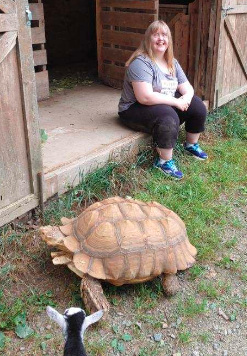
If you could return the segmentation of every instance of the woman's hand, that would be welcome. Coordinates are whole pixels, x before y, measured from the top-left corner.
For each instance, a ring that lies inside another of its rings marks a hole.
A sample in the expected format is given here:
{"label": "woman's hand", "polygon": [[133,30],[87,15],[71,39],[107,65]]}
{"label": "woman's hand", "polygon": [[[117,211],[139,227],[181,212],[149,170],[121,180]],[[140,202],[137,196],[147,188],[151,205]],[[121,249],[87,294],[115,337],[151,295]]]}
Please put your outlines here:
{"label": "woman's hand", "polygon": [[179,110],[183,111],[187,111],[189,106],[189,102],[188,104],[187,100],[184,100],[183,96],[177,99],[176,100],[176,105],[175,105]]}
{"label": "woman's hand", "polygon": [[189,94],[185,94],[181,96],[182,99],[186,102],[187,102],[188,105],[192,104],[191,103],[191,102],[193,95],[190,94],[192,93],[187,93]]}

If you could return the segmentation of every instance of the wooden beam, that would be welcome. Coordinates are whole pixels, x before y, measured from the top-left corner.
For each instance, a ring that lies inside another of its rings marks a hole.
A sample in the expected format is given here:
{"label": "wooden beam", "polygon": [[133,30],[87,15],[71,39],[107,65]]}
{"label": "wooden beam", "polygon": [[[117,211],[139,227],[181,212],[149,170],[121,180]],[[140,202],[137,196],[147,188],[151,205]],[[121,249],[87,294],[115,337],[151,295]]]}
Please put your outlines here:
{"label": "wooden beam", "polygon": [[16,45],[17,31],[12,31],[4,33],[0,40],[0,64],[6,57],[14,47]]}
{"label": "wooden beam", "polygon": [[137,33],[131,33],[119,31],[103,30],[102,33],[102,42],[105,43],[109,43],[121,46],[133,47],[135,49],[139,46],[141,41],[144,37],[144,35]]}
{"label": "wooden beam", "polygon": [[117,66],[109,64],[103,64],[103,72],[105,76],[116,79],[121,80],[125,79],[124,78],[125,70],[127,68],[123,67]]}
{"label": "wooden beam", "polygon": [[0,10],[1,10],[6,14],[16,13],[16,5],[14,1],[10,0],[0,0]]}
{"label": "wooden beam", "polygon": [[18,24],[16,14],[0,14],[0,32],[15,31],[18,29]]}
{"label": "wooden beam", "polygon": [[245,85],[240,88],[235,90],[235,91],[228,94],[224,96],[219,99],[218,106],[221,106],[238,97],[243,94],[247,93],[247,85]]}
{"label": "wooden beam", "polygon": [[233,5],[233,9],[229,9],[227,12],[227,15],[234,14],[240,14],[247,13],[247,5]]}
{"label": "wooden beam", "polygon": [[240,64],[244,72],[246,78],[247,80],[247,69],[246,58],[245,58],[240,45],[232,27],[232,26],[228,17],[226,17],[225,20],[225,26],[228,33],[234,49],[237,56]]}
{"label": "wooden beam", "polygon": [[220,33],[222,18],[222,0],[216,0],[216,13],[215,28],[213,53],[212,64],[212,70],[210,80],[209,89],[210,93],[209,102],[209,108],[210,110],[216,107],[217,105],[216,100],[216,96],[217,84],[219,80],[219,75],[220,69],[219,71],[220,64],[219,66],[220,59],[219,55],[220,39]]}
{"label": "wooden beam", "polygon": [[46,50],[36,50],[33,52],[34,64],[35,66],[40,65],[46,65],[47,63],[47,54]]}
{"label": "wooden beam", "polygon": [[28,196],[23,198],[0,210],[0,227],[20,216],[39,205],[39,203],[38,198],[33,194],[28,195]]}
{"label": "wooden beam", "polygon": [[126,0],[122,1],[116,0],[102,0],[101,3],[101,7],[106,7],[125,8],[138,9],[145,10],[155,10],[156,8],[156,1],[150,1],[130,0]]}
{"label": "wooden beam", "polygon": [[124,27],[141,29],[145,29],[154,21],[154,17],[152,14],[140,13],[121,12],[109,11],[102,11],[101,15],[102,25],[106,25]]}
{"label": "wooden beam", "polygon": [[36,81],[37,97],[38,101],[44,100],[48,98],[49,98],[49,85],[48,72],[46,69],[45,71],[37,72],[35,74]]}
{"label": "wooden beam", "polygon": [[102,48],[103,56],[103,60],[107,60],[111,61],[114,60],[115,62],[119,62],[124,63],[128,60],[133,52],[134,51],[125,50],[118,48],[114,48],[104,47]]}
{"label": "wooden beam", "polygon": [[101,79],[103,74],[102,72],[103,70],[102,46],[103,48],[102,32],[103,30],[101,18],[101,4],[100,0],[96,0],[96,28],[97,46],[97,52],[98,70],[98,75]]}
{"label": "wooden beam", "polygon": [[177,4],[179,5],[169,4],[160,4],[159,7],[163,9],[163,8],[165,9],[169,9],[169,8],[173,10],[173,9],[180,10],[186,10],[188,9],[188,5],[181,5]]}
{"label": "wooden beam", "polygon": [[41,3],[30,3],[29,6],[30,10],[32,13],[32,20],[44,20],[44,13],[43,4]]}
{"label": "wooden beam", "polygon": [[31,28],[32,44],[42,44],[46,42],[44,27],[42,26],[38,27]]}

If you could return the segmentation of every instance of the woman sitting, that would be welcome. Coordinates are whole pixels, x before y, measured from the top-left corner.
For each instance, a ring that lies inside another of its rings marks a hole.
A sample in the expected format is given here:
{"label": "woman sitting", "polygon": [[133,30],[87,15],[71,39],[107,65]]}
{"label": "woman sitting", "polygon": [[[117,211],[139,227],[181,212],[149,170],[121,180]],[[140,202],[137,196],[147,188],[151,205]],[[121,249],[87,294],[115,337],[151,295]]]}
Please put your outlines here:
{"label": "woman sitting", "polygon": [[173,44],[170,30],[166,23],[162,21],[155,21],[146,30],[144,39],[139,47],[133,54],[127,62],[127,66],[121,98],[119,104],[119,116],[122,122],[127,126],[135,130],[150,133],[156,146],[159,157],[153,165],[165,174],[178,179],[183,178],[183,173],[177,169],[176,165],[173,159],[173,151],[178,137],[179,126],[185,122],[186,140],[184,147],[185,152],[198,159],[205,160],[209,156],[199,147],[198,140],[201,132],[203,132],[206,119],[206,108],[201,99],[194,95],[194,91],[192,87],[178,62],[174,57],[173,52]]}

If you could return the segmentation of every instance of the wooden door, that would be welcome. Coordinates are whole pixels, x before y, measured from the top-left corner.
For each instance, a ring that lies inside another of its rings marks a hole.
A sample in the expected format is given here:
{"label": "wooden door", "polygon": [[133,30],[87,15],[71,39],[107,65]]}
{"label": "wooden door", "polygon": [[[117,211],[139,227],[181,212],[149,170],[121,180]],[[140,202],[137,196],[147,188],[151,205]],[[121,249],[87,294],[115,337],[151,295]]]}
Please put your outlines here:
{"label": "wooden door", "polygon": [[41,153],[38,120],[38,113],[35,83],[34,68],[30,28],[27,24],[26,13],[27,0],[0,0],[0,226],[1,226],[35,207],[39,204],[38,193],[38,182],[37,175],[42,169]]}
{"label": "wooden door", "polygon": [[139,45],[143,37],[145,31],[149,24],[158,19],[158,0],[97,0],[96,5],[97,37],[98,63],[98,74],[104,83],[119,88],[122,86],[125,68],[125,63],[132,53]]}
{"label": "wooden door", "polygon": [[[167,23],[171,31],[173,40],[174,50],[174,56],[179,62],[186,74],[188,74],[189,62],[189,50],[190,28],[190,15],[188,15],[189,5],[165,5],[161,4],[159,7],[159,19]],[[192,78],[189,79],[192,80]]]}
{"label": "wooden door", "polygon": [[214,107],[220,106],[247,92],[247,48],[246,44],[247,24],[247,0],[222,0],[220,34],[216,78],[216,82],[214,94]]}

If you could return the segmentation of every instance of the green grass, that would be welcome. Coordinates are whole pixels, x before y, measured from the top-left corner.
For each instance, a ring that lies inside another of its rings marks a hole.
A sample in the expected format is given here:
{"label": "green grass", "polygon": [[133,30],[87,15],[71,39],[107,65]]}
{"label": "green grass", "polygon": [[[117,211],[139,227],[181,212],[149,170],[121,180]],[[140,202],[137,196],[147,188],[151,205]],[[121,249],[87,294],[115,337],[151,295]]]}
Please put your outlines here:
{"label": "green grass", "polygon": [[191,267],[189,271],[189,278],[192,280],[194,280],[204,275],[206,271],[205,267],[200,265],[195,265]]}
{"label": "green grass", "polygon": [[178,302],[177,307],[177,315],[188,317],[190,318],[206,312],[207,312],[208,308],[207,305],[207,301],[208,300],[204,299],[201,301],[197,301],[194,296],[189,296],[184,300],[180,299]]}
{"label": "green grass", "polygon": [[14,297],[11,301],[0,289],[0,330],[14,330],[18,324],[21,319],[28,314],[28,309],[32,308],[36,312],[40,312],[45,309],[47,305],[54,306],[57,304],[53,300],[53,294],[50,290],[43,294],[33,290],[28,295],[26,294],[19,297]]}
{"label": "green grass", "polygon": [[216,263],[216,265],[221,267],[225,269],[230,269],[236,271],[240,269],[240,265],[241,265],[240,261],[236,261],[231,259],[232,258],[228,256],[224,256],[221,260]]}
{"label": "green grass", "polygon": [[206,344],[210,342],[212,338],[212,335],[208,332],[204,332],[202,333],[201,333],[198,335],[198,339],[204,344]]}
{"label": "green grass", "polygon": [[178,335],[179,342],[184,343],[189,343],[191,340],[191,336],[192,336],[190,332],[188,331],[182,331],[184,332],[180,332]]}
{"label": "green grass", "polygon": [[198,292],[202,293],[204,295],[209,299],[217,299],[220,293],[217,287],[213,282],[209,281],[201,281],[198,286]]}

